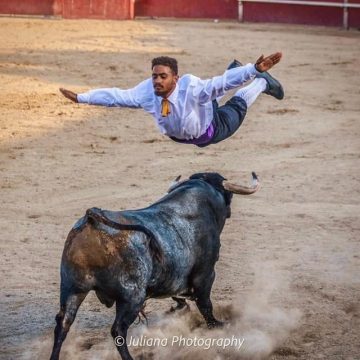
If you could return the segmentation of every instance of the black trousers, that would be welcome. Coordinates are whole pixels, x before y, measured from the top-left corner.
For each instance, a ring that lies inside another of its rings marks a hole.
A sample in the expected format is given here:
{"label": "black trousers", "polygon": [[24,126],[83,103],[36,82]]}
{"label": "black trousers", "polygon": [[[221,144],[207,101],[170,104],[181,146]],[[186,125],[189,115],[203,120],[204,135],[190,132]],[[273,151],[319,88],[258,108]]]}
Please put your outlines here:
{"label": "black trousers", "polygon": [[236,95],[229,100],[222,106],[219,106],[216,100],[213,101],[213,109],[214,115],[213,124],[215,128],[215,132],[213,137],[208,143],[196,145],[199,147],[205,147],[212,144],[215,144],[230,137],[235,133],[242,123],[246,115],[247,111],[247,106],[246,101]]}

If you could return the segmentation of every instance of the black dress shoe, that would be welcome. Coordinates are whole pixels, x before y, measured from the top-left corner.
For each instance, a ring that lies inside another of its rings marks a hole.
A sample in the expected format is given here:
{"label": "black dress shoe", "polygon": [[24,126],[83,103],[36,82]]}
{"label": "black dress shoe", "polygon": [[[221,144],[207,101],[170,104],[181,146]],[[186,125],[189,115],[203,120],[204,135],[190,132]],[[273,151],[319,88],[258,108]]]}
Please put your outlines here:
{"label": "black dress shoe", "polygon": [[284,91],[282,86],[278,80],[277,80],[273,77],[267,72],[257,72],[256,78],[263,78],[266,80],[267,84],[266,91],[265,89],[264,93],[272,96],[279,100],[283,99],[284,95]]}
{"label": "black dress shoe", "polygon": [[235,59],[229,64],[228,68],[227,66],[227,70],[228,70],[238,67],[243,66],[243,64],[239,61]]}

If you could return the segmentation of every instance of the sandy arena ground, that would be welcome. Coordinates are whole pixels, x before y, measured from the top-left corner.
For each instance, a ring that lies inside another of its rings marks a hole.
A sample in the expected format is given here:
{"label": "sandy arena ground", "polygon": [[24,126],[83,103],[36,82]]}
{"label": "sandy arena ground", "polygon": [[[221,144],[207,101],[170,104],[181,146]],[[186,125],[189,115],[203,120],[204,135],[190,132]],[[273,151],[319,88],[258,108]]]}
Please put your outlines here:
{"label": "sandy arena ground", "polygon": [[[223,231],[221,253],[212,294],[217,316],[230,323],[221,331],[208,332],[194,307],[191,312],[174,316],[164,315],[172,302],[168,300],[150,300],[147,307],[150,329],[138,324],[131,329],[131,334],[170,340],[175,336],[211,338],[245,338],[240,350],[213,345],[208,350],[200,346],[144,346],[130,350],[137,359],[360,359],[360,245],[360,185],[360,116],[360,32],[297,26],[175,21],[78,21],[0,18],[0,120],[1,328],[0,359],[49,359],[55,315],[59,306],[59,267],[64,240],[73,223],[91,206],[115,210],[144,207],[162,196],[173,178],[180,173],[185,177],[200,171],[216,171],[237,182],[248,183],[252,169],[258,172],[263,188],[251,197],[233,197],[232,216]],[[242,127],[232,139],[204,149],[174,143],[159,133],[150,115],[140,110],[104,108],[73,104],[60,95],[57,88],[64,87],[78,92],[97,87],[131,87],[150,75],[150,59],[165,54],[178,58],[181,73],[192,73],[204,78],[220,74],[234,57],[246,63],[277,50],[283,51],[284,59],[272,72],[283,82],[287,97],[281,102],[262,94],[250,110]],[[62,359],[119,359],[110,335],[115,309],[106,309],[91,293],[83,304],[63,348]]]}

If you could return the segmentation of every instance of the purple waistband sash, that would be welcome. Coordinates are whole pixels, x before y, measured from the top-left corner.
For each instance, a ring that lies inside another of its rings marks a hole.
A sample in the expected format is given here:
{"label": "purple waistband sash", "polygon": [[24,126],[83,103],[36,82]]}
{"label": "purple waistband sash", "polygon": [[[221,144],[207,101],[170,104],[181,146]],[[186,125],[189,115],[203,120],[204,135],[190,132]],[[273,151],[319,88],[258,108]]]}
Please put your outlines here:
{"label": "purple waistband sash", "polygon": [[212,122],[207,129],[204,134],[197,138],[187,140],[185,139],[180,139],[173,137],[171,137],[171,139],[177,142],[189,144],[201,145],[204,144],[209,143],[213,137],[215,133],[215,126],[213,122]]}

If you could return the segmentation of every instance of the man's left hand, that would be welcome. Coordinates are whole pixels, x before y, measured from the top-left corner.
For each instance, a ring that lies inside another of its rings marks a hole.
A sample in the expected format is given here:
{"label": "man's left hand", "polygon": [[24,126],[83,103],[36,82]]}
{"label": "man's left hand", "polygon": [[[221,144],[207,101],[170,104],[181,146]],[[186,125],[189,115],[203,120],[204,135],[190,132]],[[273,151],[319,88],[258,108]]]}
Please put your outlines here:
{"label": "man's left hand", "polygon": [[270,69],[275,65],[280,62],[280,61],[282,57],[282,53],[280,52],[276,52],[278,53],[275,53],[266,57],[265,58],[262,54],[255,63],[255,67],[257,71],[262,72],[268,71]]}

